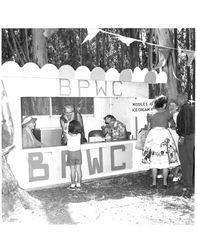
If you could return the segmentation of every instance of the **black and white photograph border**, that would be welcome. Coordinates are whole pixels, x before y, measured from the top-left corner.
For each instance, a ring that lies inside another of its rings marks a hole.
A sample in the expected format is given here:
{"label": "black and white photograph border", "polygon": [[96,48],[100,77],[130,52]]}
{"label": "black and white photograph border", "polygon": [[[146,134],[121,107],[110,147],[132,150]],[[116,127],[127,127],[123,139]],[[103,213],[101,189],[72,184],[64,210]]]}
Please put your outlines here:
{"label": "black and white photograph border", "polygon": [[[27,29],[21,24],[16,27],[10,24],[1,27],[1,81],[2,97],[1,101],[2,113],[2,203],[2,219],[1,224],[3,229],[13,231],[17,225],[32,227],[31,235],[37,227],[65,226],[76,226],[81,234],[80,227],[84,226],[90,232],[92,227],[97,232],[106,225],[117,237],[116,224],[127,239],[124,243],[114,244],[114,248],[124,246],[130,236],[126,230],[130,230],[130,226],[142,225],[141,232],[152,230],[159,237],[157,229],[151,226],[158,226],[161,231],[167,226],[181,226],[175,233],[172,227],[167,230],[180,239],[181,232],[186,230],[185,226],[190,226],[192,238],[195,227],[195,188],[185,188],[181,179],[183,171],[178,172],[179,183],[173,182],[174,169],[169,171],[167,189],[163,184],[164,176],[158,172],[157,186],[151,185],[153,174],[149,167],[150,163],[143,164],[143,150],[135,149],[139,133],[148,126],[147,114],[154,111],[155,98],[162,95],[175,100],[178,93],[186,91],[190,107],[195,107],[195,25],[189,18],[189,27],[181,22],[171,27],[170,23],[159,28],[155,23],[143,29],[135,22],[119,25],[117,20],[110,24],[91,27],[87,24],[79,28],[71,21],[68,28],[65,24],[40,25],[32,23]],[[67,161],[67,145],[61,145],[62,128],[59,121],[65,104],[72,105],[77,112],[81,113],[87,143],[81,144],[82,160],[82,181],[80,189],[69,189],[71,182],[71,170]],[[116,121],[124,125],[129,133],[129,137],[123,139],[101,136],[102,126],[108,126],[104,118],[109,114],[113,115]],[[28,117],[36,118],[36,128],[33,135],[43,145],[24,148],[24,119]],[[183,247],[185,243],[181,244],[173,241],[171,245]],[[136,239],[141,240],[139,228],[135,229],[138,233]],[[39,48],[43,51],[43,45],[46,50],[40,57]],[[68,234],[72,239],[71,232],[75,233],[73,227]],[[170,44],[171,35],[177,35],[173,39]],[[145,239],[153,236],[146,234]],[[33,49],[37,49],[37,58]],[[175,68],[173,60],[177,63]]]}

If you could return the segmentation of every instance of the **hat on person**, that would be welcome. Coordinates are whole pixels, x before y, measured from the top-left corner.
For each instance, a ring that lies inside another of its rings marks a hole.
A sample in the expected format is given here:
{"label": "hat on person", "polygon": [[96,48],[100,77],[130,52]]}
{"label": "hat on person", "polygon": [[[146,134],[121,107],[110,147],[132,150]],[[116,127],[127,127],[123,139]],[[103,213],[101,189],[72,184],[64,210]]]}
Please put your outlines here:
{"label": "hat on person", "polygon": [[27,117],[26,116],[23,120],[22,125],[23,128],[27,126],[28,124],[33,123],[38,119],[36,118],[34,118],[30,116]]}

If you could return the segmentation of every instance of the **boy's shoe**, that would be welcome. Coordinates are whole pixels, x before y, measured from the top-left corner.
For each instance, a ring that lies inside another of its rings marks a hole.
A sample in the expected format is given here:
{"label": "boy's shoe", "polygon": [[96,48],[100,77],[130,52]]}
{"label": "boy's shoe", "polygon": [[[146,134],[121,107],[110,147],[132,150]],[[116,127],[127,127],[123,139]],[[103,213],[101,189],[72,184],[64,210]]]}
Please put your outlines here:
{"label": "boy's shoe", "polygon": [[71,184],[70,187],[69,185],[67,189],[70,190],[75,190],[75,184]]}
{"label": "boy's shoe", "polygon": [[159,174],[160,175],[157,175],[158,180],[159,179],[163,178],[163,175]]}
{"label": "boy's shoe", "polygon": [[81,189],[81,185],[82,184],[78,183],[76,185],[77,190],[80,190]]}

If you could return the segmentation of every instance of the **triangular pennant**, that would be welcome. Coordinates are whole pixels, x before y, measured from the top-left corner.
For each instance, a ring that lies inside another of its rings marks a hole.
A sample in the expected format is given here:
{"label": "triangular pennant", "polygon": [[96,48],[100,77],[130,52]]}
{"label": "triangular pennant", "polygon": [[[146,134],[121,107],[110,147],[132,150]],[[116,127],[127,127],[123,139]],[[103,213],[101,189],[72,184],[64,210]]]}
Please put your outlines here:
{"label": "triangular pennant", "polygon": [[156,48],[156,52],[158,55],[158,62],[155,68],[156,69],[163,67],[166,65],[167,59],[169,54],[169,50],[168,49],[164,49],[156,47],[158,48]]}
{"label": "triangular pennant", "polygon": [[98,29],[89,29],[88,27],[87,32],[88,30],[88,34],[82,43],[82,44],[89,40],[91,40],[96,36],[99,31],[100,33],[100,30]]}
{"label": "triangular pennant", "polygon": [[121,35],[117,35],[117,37],[120,41],[124,43],[128,46],[135,41],[136,41],[136,39],[122,36]]}
{"label": "triangular pennant", "polygon": [[187,62],[187,66],[190,66],[195,56],[195,52],[191,51],[184,51],[186,54],[188,58]]}
{"label": "triangular pennant", "polygon": [[178,77],[177,79],[177,75],[176,77],[174,70],[173,73],[172,71],[173,75],[175,78],[176,79],[181,82],[182,82]]}

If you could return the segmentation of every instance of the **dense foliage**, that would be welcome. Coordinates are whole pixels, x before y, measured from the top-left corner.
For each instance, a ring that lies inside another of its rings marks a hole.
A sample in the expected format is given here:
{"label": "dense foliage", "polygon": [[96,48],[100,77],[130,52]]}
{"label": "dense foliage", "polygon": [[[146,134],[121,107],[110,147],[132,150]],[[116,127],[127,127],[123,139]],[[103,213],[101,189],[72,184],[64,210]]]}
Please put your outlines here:
{"label": "dense foliage", "polygon": [[[119,72],[124,69],[129,68],[133,69],[137,66],[141,68],[147,67],[149,70],[154,69],[158,62],[158,51],[156,47],[135,41],[128,46],[112,35],[100,32],[90,41],[82,44],[83,41],[87,35],[87,29],[64,29],[56,29],[54,33],[47,37],[42,36],[46,41],[48,62],[57,66],[57,68],[67,64],[71,65],[75,69],[82,65],[87,66],[91,71],[94,67],[98,66],[102,67],[105,71],[112,67],[116,68]],[[190,99],[195,99],[194,83],[195,81],[195,58],[190,66],[186,65],[188,60],[186,53],[177,49],[182,49],[195,50],[195,29],[182,29],[174,29],[174,48],[177,48],[176,53],[176,72],[178,92],[183,91],[187,91]],[[27,62],[33,62],[34,58],[32,44],[32,29],[2,29],[2,63],[9,60],[14,60],[21,66]],[[109,28],[111,29],[105,28],[104,31],[122,35],[122,36],[135,38],[157,44],[154,29]],[[156,92],[161,91],[161,87],[153,86]]]}

